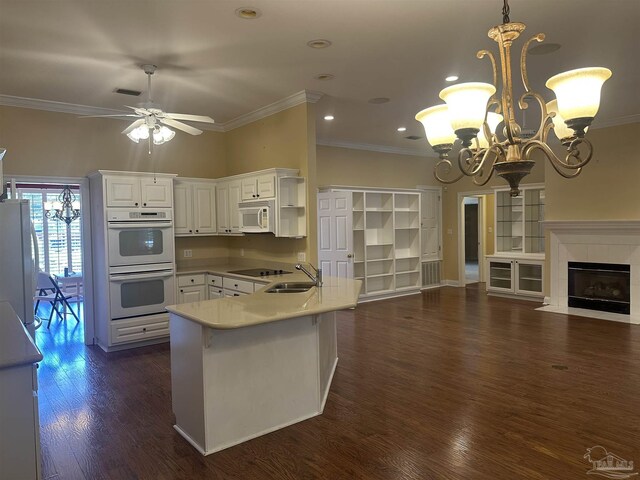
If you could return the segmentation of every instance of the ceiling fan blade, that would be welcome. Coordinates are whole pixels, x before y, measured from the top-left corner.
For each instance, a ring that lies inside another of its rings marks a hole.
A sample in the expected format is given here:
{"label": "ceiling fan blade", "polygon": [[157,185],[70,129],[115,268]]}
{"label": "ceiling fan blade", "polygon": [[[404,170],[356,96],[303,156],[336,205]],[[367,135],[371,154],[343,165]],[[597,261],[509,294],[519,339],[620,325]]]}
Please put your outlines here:
{"label": "ceiling fan blade", "polygon": [[124,134],[128,134],[129,133],[138,127],[144,124],[146,120],[144,119],[140,119],[135,121],[120,133]]}
{"label": "ceiling fan blade", "polygon": [[121,117],[119,118],[128,117],[138,117],[138,115],[134,114],[128,114],[122,113],[124,114],[104,115],[87,115],[77,117],[79,118],[96,118]]}
{"label": "ceiling fan blade", "polygon": [[168,117],[177,120],[182,120],[198,122],[205,123],[215,123],[214,119],[208,116],[194,115],[189,114],[171,113],[165,113],[165,117]]}
{"label": "ceiling fan blade", "polygon": [[147,116],[152,114],[153,113],[144,108],[140,107],[136,107],[125,105],[125,107],[133,109],[138,115],[147,115]]}
{"label": "ceiling fan blade", "polygon": [[196,128],[181,122],[168,118],[160,118],[159,121],[164,124],[175,128],[183,131],[192,135],[200,135],[203,131]]}

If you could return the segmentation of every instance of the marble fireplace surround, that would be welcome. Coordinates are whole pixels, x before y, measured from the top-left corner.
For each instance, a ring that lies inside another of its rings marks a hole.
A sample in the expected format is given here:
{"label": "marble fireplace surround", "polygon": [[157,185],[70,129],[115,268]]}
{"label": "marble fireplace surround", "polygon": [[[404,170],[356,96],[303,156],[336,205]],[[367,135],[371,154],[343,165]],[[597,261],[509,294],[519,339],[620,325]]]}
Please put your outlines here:
{"label": "marble fireplace surround", "polygon": [[[540,308],[540,310],[636,324],[640,324],[640,220],[612,220],[610,221],[544,221],[544,227],[550,234],[550,248],[548,254],[550,270],[550,297],[545,299],[546,306]],[[630,265],[631,303],[630,315],[624,315],[578,308],[568,307],[568,265],[569,261],[623,264]]]}

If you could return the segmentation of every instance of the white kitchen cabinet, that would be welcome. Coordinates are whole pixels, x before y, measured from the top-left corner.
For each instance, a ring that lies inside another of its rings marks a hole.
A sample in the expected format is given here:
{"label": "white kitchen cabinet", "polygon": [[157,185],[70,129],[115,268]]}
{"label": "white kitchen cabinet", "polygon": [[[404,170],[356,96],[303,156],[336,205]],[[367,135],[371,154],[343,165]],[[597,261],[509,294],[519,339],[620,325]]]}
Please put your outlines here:
{"label": "white kitchen cabinet", "polygon": [[182,274],[177,276],[177,302],[178,304],[202,301],[207,299],[207,288],[205,278],[205,274]]}
{"label": "white kitchen cabinet", "polygon": [[216,187],[214,182],[183,180],[185,179],[176,179],[174,187],[174,223],[176,236],[193,236],[212,235],[217,233],[216,214]]}
{"label": "white kitchen cabinet", "polygon": [[263,174],[261,175],[250,176],[242,179],[241,184],[241,197],[242,201],[258,199],[270,199],[275,197],[276,193],[276,174]]}
{"label": "white kitchen cabinet", "polygon": [[539,299],[543,297],[544,259],[540,258],[489,256],[487,258],[487,267],[489,274],[488,282],[486,286],[488,293],[494,293],[534,298]]}
{"label": "white kitchen cabinet", "polygon": [[421,192],[417,190],[367,189],[343,190],[337,187],[325,187],[329,191],[321,191],[318,196],[318,250],[319,262],[324,271],[335,276],[349,276],[364,281],[360,299],[375,299],[420,291],[421,285]]}
{"label": "white kitchen cabinet", "polygon": [[153,175],[142,175],[128,174],[126,175],[105,175],[106,201],[106,207],[172,208],[173,203],[172,186],[173,182],[171,178],[161,177],[157,177]]}
{"label": "white kitchen cabinet", "polygon": [[216,198],[217,226],[218,233],[223,234],[240,234],[240,215],[238,205],[241,200],[242,183],[241,180],[233,180],[220,182],[217,187]]}

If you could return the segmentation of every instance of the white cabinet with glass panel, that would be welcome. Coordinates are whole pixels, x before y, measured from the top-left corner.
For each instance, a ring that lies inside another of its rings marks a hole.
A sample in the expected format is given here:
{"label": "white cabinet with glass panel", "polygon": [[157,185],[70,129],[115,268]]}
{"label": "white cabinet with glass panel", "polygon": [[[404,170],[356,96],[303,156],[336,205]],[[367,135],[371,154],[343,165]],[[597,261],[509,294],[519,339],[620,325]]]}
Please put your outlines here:
{"label": "white cabinet with glass panel", "polygon": [[495,214],[496,225],[495,232],[495,247],[496,253],[513,254],[511,253],[526,254],[532,253],[536,254],[544,253],[545,244],[542,223],[544,221],[545,197],[544,189],[539,185],[520,185],[521,193],[518,197],[511,197],[508,189],[496,189]]}
{"label": "white cabinet with glass panel", "polygon": [[543,298],[543,273],[545,254],[545,243],[543,227],[545,204],[545,193],[542,184],[520,185],[521,194],[516,197],[511,197],[508,189],[499,188],[495,190],[495,255],[487,256],[487,292],[528,297],[538,299]]}

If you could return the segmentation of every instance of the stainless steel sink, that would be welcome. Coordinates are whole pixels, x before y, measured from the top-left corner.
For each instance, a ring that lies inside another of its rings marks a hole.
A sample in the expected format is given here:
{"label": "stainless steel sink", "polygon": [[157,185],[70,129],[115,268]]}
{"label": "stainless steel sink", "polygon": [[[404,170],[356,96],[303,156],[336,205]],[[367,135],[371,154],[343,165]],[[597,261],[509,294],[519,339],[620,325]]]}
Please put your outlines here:
{"label": "stainless steel sink", "polygon": [[264,292],[268,293],[300,293],[308,291],[311,288],[315,286],[313,283],[280,283],[276,284],[269,288]]}

